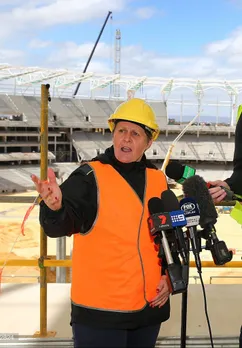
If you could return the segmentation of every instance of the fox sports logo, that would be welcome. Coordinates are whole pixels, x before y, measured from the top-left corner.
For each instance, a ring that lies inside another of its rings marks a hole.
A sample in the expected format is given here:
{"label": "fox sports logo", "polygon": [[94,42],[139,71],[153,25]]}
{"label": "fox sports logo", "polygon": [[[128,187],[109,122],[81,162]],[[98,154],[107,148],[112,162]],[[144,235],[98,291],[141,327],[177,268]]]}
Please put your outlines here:
{"label": "fox sports logo", "polygon": [[195,212],[196,206],[194,203],[190,202],[188,203],[186,203],[181,206],[181,208],[184,212],[186,214],[190,214]]}

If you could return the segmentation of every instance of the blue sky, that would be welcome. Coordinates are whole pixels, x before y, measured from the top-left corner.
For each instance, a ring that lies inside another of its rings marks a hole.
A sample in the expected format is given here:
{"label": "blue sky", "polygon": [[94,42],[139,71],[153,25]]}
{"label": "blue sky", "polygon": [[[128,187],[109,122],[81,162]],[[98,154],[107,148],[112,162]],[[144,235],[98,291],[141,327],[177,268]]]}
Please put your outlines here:
{"label": "blue sky", "polygon": [[166,0],[65,0],[0,0],[0,63],[19,64],[26,66],[38,66],[50,68],[65,68],[82,70],[84,66],[109,9],[113,11],[112,19],[108,22],[88,70],[100,73],[114,73],[114,44],[115,30],[120,28],[122,37],[121,46],[121,74],[130,74],[138,76],[147,76],[204,79],[210,78],[225,79],[240,79],[242,60],[242,0]]}
{"label": "blue sky", "polygon": [[[26,0],[22,2],[18,0],[1,0],[0,4],[2,28],[0,36],[0,57],[1,61],[15,62],[21,60],[24,64],[50,66],[59,65],[63,63],[62,67],[72,66],[73,64],[82,65],[88,56],[88,49],[83,53],[79,52],[79,60],[77,55],[73,59],[72,55],[67,59],[55,61],[54,56],[64,49],[67,43],[73,43],[79,48],[84,44],[93,44],[103,23],[108,10],[113,10],[112,20],[108,22],[100,42],[106,44],[105,48],[106,52],[105,57],[95,54],[93,61],[105,61],[110,66],[110,60],[113,55],[114,35],[117,28],[121,29],[123,50],[128,47],[137,47],[140,55],[150,54],[163,58],[182,58],[203,57],[206,47],[212,43],[230,38],[233,32],[241,26],[242,0],[208,0],[196,1],[188,0],[184,1],[176,0],[171,1],[155,0],[89,0],[89,5],[81,5],[82,1],[79,1],[79,7],[76,0]],[[65,17],[65,6],[69,9]],[[100,9],[97,14],[95,7]]]}

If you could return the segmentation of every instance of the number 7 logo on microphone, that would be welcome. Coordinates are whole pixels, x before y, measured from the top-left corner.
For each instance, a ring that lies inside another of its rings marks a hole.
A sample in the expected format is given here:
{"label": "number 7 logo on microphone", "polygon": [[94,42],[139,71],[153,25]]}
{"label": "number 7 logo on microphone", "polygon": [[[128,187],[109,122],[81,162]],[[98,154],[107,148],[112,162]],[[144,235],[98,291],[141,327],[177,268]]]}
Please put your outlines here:
{"label": "number 7 logo on microphone", "polygon": [[161,225],[165,225],[167,221],[167,216],[163,214],[161,215],[159,215],[158,218],[160,219],[160,223]]}
{"label": "number 7 logo on microphone", "polygon": [[172,227],[172,221],[170,216],[169,213],[155,213],[157,214],[152,214],[148,219],[148,223],[149,229],[151,234],[154,234],[163,230],[171,229]]}

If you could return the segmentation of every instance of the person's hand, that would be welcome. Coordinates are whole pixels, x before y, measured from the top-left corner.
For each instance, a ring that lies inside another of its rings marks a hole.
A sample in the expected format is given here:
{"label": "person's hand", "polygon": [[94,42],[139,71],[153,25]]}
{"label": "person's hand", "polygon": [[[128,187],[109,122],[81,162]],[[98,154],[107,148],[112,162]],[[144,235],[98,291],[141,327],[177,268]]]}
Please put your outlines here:
{"label": "person's hand", "polygon": [[159,306],[159,308],[163,306],[165,304],[169,297],[170,293],[167,281],[167,277],[164,275],[163,275],[157,287],[157,296],[151,300],[153,301],[150,302],[150,306],[153,307]]}
{"label": "person's hand", "polygon": [[225,182],[220,180],[215,180],[217,181],[209,181],[210,184],[217,187],[211,188],[210,187],[209,192],[215,204],[220,202],[225,198],[226,194],[225,189],[224,191],[222,187],[221,189],[221,186],[226,188],[230,190],[230,189],[229,185]]}
{"label": "person's hand", "polygon": [[39,179],[37,176],[31,174],[31,178],[35,185],[37,192],[38,192],[45,203],[50,209],[55,211],[61,209],[62,203],[62,193],[60,188],[57,183],[56,178],[54,171],[50,168],[48,168],[48,180],[44,181]]}

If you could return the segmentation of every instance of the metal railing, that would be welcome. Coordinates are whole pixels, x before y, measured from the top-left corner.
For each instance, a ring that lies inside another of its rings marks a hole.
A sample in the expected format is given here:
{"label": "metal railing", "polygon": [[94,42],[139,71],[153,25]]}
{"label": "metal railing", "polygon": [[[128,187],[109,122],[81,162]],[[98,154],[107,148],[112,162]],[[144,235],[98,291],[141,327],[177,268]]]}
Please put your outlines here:
{"label": "metal railing", "polygon": [[[7,347],[11,348],[20,347],[26,347],[30,348],[39,347],[64,347],[73,348],[73,339],[53,338],[49,338],[45,339],[24,337],[19,337],[12,339],[4,340],[0,340],[0,347]],[[214,348],[238,348],[239,344],[239,337],[232,336],[230,337],[214,337],[213,340],[214,344]],[[191,336],[187,337],[186,348],[194,347],[197,348],[211,348],[210,338],[206,337],[195,337]],[[180,337],[158,337],[156,344],[156,348],[180,348]]]}
{"label": "metal railing", "polygon": [[232,279],[241,278],[242,280],[242,276],[228,276],[225,275],[221,276],[210,276],[210,278],[209,283],[212,284],[212,279],[217,279],[215,278],[220,279]]}
{"label": "metal railing", "polygon": [[23,279],[30,278],[36,278],[38,281],[39,283],[39,276],[35,276],[21,275],[17,275],[11,274],[13,275],[2,275],[1,278],[25,278]]}

